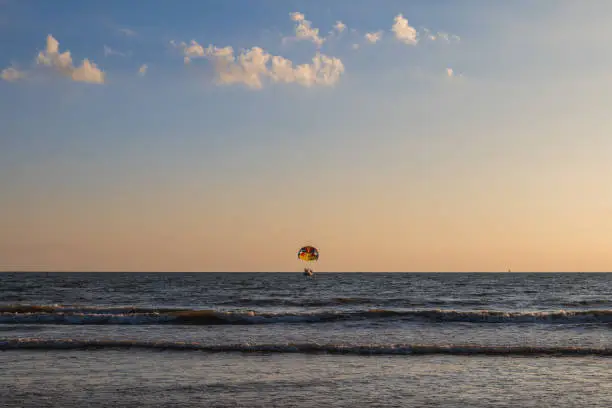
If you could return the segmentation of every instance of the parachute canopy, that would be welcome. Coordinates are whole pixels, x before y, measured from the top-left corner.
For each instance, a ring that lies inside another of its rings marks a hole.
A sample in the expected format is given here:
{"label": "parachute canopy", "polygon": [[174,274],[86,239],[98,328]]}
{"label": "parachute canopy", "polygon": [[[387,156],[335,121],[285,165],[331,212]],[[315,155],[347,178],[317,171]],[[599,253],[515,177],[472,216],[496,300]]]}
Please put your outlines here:
{"label": "parachute canopy", "polygon": [[312,246],[306,246],[301,248],[298,252],[298,257],[300,260],[307,261],[317,261],[319,257],[319,254],[318,249]]}

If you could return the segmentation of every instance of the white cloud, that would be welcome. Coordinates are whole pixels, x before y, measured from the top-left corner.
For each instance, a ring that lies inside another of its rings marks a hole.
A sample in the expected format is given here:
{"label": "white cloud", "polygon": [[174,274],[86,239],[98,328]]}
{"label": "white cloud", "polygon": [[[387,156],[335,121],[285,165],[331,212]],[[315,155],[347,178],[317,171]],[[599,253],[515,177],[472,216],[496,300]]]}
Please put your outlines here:
{"label": "white cloud", "polygon": [[359,49],[360,45],[356,43],[355,43],[353,44],[352,45],[352,49],[355,50]]}
{"label": "white cloud", "polygon": [[12,67],[11,67],[4,69],[0,74],[0,78],[6,81],[12,82],[21,79],[25,77],[25,73],[16,69]]}
{"label": "white cloud", "polygon": [[394,32],[396,38],[400,41],[406,44],[413,45],[417,45],[417,33],[416,29],[408,24],[408,19],[404,18],[402,14],[398,14],[394,19],[395,22],[392,27],[392,31]]}
{"label": "white cloud", "polygon": [[214,47],[209,47],[209,56],[214,60],[218,84],[227,84],[242,83],[253,89],[258,89],[263,88],[262,79],[268,72],[267,64],[271,57],[263,49],[256,47],[243,52],[235,58],[231,47],[219,48]]}
{"label": "white cloud", "polygon": [[315,85],[331,86],[337,82],[344,71],[344,66],[339,58],[329,57],[318,52],[313,59],[311,64],[302,64],[294,67],[291,61],[282,57],[276,56],[272,57],[272,65],[269,74],[272,79],[276,82],[282,82],[289,83],[294,82],[307,87]]}
{"label": "white cloud", "polygon": [[104,83],[104,73],[98,69],[96,65],[88,60],[89,59],[84,59],[81,66],[77,68],[74,68],[71,74],[71,78],[75,81],[80,82],[96,83],[100,84]]}
{"label": "white cloud", "polygon": [[291,19],[296,22],[295,29],[295,37],[287,37],[283,39],[283,42],[290,40],[307,40],[312,42],[320,47],[326,39],[319,37],[319,28],[312,28],[311,22],[305,19],[305,15],[299,12],[291,12],[290,15]]}
{"label": "white cloud", "polygon": [[294,12],[290,13],[291,20],[298,22],[303,21],[305,20],[305,16],[303,13],[298,12]]}
{"label": "white cloud", "polygon": [[233,48],[230,46],[228,46],[220,48],[215,46],[209,45],[206,50],[206,55],[212,57],[218,58],[233,59]]}
{"label": "white cloud", "polygon": [[233,55],[233,48],[228,46],[229,47],[220,48],[210,45],[206,48],[192,39],[189,45],[184,42],[177,43],[173,40],[169,42],[174,47],[182,49],[184,56],[184,61],[187,65],[191,60],[195,58],[214,57],[228,57]]}
{"label": "white cloud", "polygon": [[184,63],[186,64],[190,63],[191,59],[200,57],[200,58],[205,56],[205,51],[203,47],[194,40],[188,45],[184,42],[178,44],[174,41],[170,41],[171,45],[176,46],[174,47],[182,48],[184,55]]}
{"label": "white cloud", "polygon": [[336,21],[336,24],[334,25],[334,29],[340,33],[344,31],[346,29],[346,25],[342,22],[340,21]]}
{"label": "white cloud", "polygon": [[382,37],[383,33],[382,31],[377,31],[379,32],[366,33],[364,37],[369,43],[373,44],[379,41]]}
{"label": "white cloud", "polygon": [[212,45],[205,48],[192,39],[190,46],[184,43],[171,42],[174,46],[182,48],[185,58],[203,57],[213,61],[216,75],[216,83],[222,85],[243,84],[252,89],[263,89],[265,79],[281,83],[295,83],[307,87],[316,85],[327,86],[335,85],[344,71],[344,66],[340,59],[317,53],[310,64],[294,65],[292,61],[281,56],[272,55],[259,47],[254,47],[234,55],[234,49],[230,46],[220,48]]}
{"label": "white cloud", "polygon": [[148,68],[147,64],[144,64],[139,68],[138,73],[140,76],[144,76],[146,73],[148,69]]}
{"label": "white cloud", "polygon": [[104,83],[105,75],[95,64],[86,59],[83,60],[82,65],[74,68],[70,51],[59,54],[59,43],[52,35],[48,35],[46,50],[39,52],[37,59],[38,63],[43,65],[50,66],[62,74],[70,77],[75,81],[82,82],[97,83],[99,84]]}

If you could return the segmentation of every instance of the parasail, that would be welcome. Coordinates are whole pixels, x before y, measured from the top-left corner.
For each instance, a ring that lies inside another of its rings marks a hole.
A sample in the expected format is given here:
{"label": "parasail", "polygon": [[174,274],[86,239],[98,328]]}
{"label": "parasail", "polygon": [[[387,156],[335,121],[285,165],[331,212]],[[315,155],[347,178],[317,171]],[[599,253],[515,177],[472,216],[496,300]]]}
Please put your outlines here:
{"label": "parasail", "polygon": [[298,252],[298,259],[308,262],[317,261],[319,257],[319,254],[318,249],[312,246],[303,246]]}

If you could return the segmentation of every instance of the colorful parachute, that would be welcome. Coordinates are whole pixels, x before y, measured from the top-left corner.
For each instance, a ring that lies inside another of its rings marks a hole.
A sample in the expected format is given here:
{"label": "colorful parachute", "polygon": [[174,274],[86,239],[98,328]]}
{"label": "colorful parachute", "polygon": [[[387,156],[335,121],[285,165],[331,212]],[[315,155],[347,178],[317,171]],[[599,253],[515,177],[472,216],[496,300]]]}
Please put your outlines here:
{"label": "colorful parachute", "polygon": [[298,259],[308,262],[317,261],[319,257],[319,254],[318,249],[312,246],[303,246],[298,252]]}

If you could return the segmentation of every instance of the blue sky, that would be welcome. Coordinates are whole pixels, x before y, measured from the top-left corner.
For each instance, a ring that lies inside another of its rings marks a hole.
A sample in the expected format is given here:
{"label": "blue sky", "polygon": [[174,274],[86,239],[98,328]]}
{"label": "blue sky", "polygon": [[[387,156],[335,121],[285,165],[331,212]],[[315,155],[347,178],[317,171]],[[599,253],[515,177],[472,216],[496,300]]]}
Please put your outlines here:
{"label": "blue sky", "polygon": [[[0,5],[0,36],[8,40],[0,43],[0,123],[0,185],[2,189],[0,223],[0,267],[4,269],[91,270],[293,270],[301,267],[294,253],[304,244],[318,245],[322,257],[315,270],[552,270],[605,270],[612,261],[608,250],[612,196],[608,113],[612,59],[607,43],[612,31],[606,18],[612,9],[609,1],[591,1],[588,8],[571,1],[179,1],[52,2],[1,0]],[[223,47],[232,47],[232,57],[254,50],[269,61],[240,68]],[[315,73],[313,59],[320,55],[320,70]],[[58,56],[70,50],[69,64]],[[305,38],[296,40],[300,24]],[[52,41],[58,41],[59,52],[54,54]],[[354,255],[367,250],[366,259]]]}

